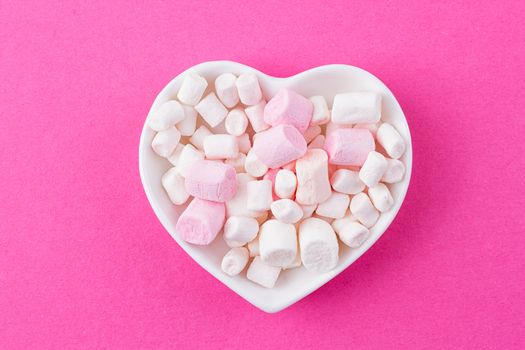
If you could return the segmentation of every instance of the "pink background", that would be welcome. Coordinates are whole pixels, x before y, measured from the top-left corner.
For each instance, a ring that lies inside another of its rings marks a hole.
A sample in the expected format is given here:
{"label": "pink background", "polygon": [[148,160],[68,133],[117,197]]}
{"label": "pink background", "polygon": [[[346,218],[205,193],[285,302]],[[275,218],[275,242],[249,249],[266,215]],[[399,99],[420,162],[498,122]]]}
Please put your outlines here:
{"label": "pink background", "polygon": [[[525,9],[523,1],[474,1],[470,4],[428,4],[417,1],[356,3],[323,1],[307,5],[294,1],[261,1],[256,4],[169,2],[156,3],[111,1],[67,2],[0,0],[1,197],[0,212],[0,349],[40,348],[80,349],[283,348],[523,349],[525,316],[524,124],[525,96]],[[287,76],[318,65],[341,62],[359,66],[377,75],[392,89],[404,110],[412,130],[414,154],[413,178],[406,202],[390,229],[366,255],[327,285],[290,308],[273,315],[263,313],[241,299],[191,261],[160,225],[147,201],[139,179],[137,159],[139,134],[149,107],[159,90],[179,72],[199,62],[217,59],[236,60],[276,76]]]}

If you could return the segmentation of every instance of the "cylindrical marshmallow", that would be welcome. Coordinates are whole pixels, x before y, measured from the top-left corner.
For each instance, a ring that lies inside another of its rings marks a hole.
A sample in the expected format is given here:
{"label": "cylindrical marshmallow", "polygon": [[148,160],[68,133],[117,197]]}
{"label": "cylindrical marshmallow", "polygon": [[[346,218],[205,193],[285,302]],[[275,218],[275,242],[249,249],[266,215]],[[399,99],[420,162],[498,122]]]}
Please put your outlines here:
{"label": "cylindrical marshmallow", "polygon": [[340,124],[336,124],[332,122],[330,122],[326,124],[325,129],[325,133],[327,136],[331,133],[336,130],[343,129],[349,129],[353,128],[353,125],[351,124],[346,125]]}
{"label": "cylindrical marshmallow", "polygon": [[189,141],[198,149],[203,151],[203,147],[204,139],[209,136],[213,134],[212,133],[205,125],[201,125],[193,134],[190,138]]}
{"label": "cylindrical marshmallow", "polygon": [[368,194],[374,206],[381,212],[385,212],[391,209],[394,203],[394,200],[389,190],[386,185],[382,183],[378,183],[375,187],[369,187]]}
{"label": "cylindrical marshmallow", "polygon": [[381,116],[381,95],[373,92],[350,92],[335,95],[332,110],[331,121],[337,124],[354,124],[359,123],[364,124],[371,123],[375,123],[379,121]]}
{"label": "cylindrical marshmallow", "polygon": [[167,159],[173,166],[177,166],[181,154],[184,147],[184,145],[179,143],[171,154]]}
{"label": "cylindrical marshmallow", "polygon": [[331,164],[361,166],[365,161],[368,154],[375,149],[375,143],[372,135],[367,129],[356,129],[342,128],[334,131],[327,135],[324,147],[329,156],[329,160]]}
{"label": "cylindrical marshmallow", "polygon": [[336,192],[332,192],[332,193],[328,199],[318,205],[316,212],[317,214],[325,217],[337,219],[338,218],[342,218],[345,214],[349,206],[350,200],[349,196],[346,194]]}
{"label": "cylindrical marshmallow", "polygon": [[235,216],[243,216],[257,218],[262,216],[265,212],[263,211],[249,210],[247,205],[248,201],[248,195],[247,186],[248,182],[252,181],[255,179],[248,174],[244,173],[240,173],[236,175],[237,179],[237,191],[235,196],[230,200],[226,202],[226,212],[228,217]]}
{"label": "cylindrical marshmallow", "polygon": [[361,180],[358,172],[346,169],[338,169],[332,174],[330,181],[333,189],[338,192],[342,193],[351,194],[356,194],[362,192],[366,186]]}
{"label": "cylindrical marshmallow", "polygon": [[225,128],[228,133],[235,136],[239,136],[245,133],[246,129],[248,125],[248,121],[247,117],[245,113],[242,109],[237,108],[230,111],[227,116],[225,122]]}
{"label": "cylindrical marshmallow", "polygon": [[362,245],[370,235],[369,229],[357,222],[355,218],[351,216],[348,216],[343,218],[332,221],[332,226],[342,242],[351,248],[356,248]]}
{"label": "cylindrical marshmallow", "polygon": [[195,106],[200,100],[208,84],[206,79],[197,74],[191,73],[186,75],[180,88],[178,92],[177,97],[181,102],[187,105]]}
{"label": "cylindrical marshmallow", "polygon": [[226,134],[217,134],[215,135],[211,135],[205,138],[203,144],[204,151],[206,158],[211,159],[218,159],[233,158],[237,157],[239,152],[238,147],[237,140],[235,136]]}
{"label": "cylindrical marshmallow", "polygon": [[259,255],[259,242],[258,238],[253,239],[255,240],[250,241],[247,245],[247,247],[249,251],[250,257],[254,257]]}
{"label": "cylindrical marshmallow", "polygon": [[281,270],[281,268],[269,265],[263,262],[260,256],[256,256],[253,260],[248,269],[247,273],[247,277],[249,280],[267,288],[273,288],[277,280]]}
{"label": "cylindrical marshmallow", "polygon": [[171,127],[168,129],[157,132],[153,139],[152,143],[152,147],[156,154],[162,157],[166,158],[170,156],[175,149],[179,142],[181,136],[179,131],[175,127]]}
{"label": "cylindrical marshmallow", "polygon": [[286,169],[281,169],[276,173],[275,180],[274,190],[276,195],[280,198],[286,199],[287,198],[292,198],[295,192],[297,185],[297,180],[294,172]]}
{"label": "cylindrical marshmallow", "polygon": [[313,105],[313,112],[312,119],[310,125],[320,125],[328,123],[330,119],[330,115],[328,107],[326,100],[323,96],[313,96],[309,98]]}
{"label": "cylindrical marshmallow", "polygon": [[366,129],[370,131],[375,138],[377,134],[377,131],[381,123],[382,122],[376,122],[378,123],[364,124],[357,124],[353,127],[355,128],[362,129]]}
{"label": "cylindrical marshmallow", "polygon": [[189,173],[189,169],[192,163],[196,161],[204,159],[204,153],[198,150],[191,144],[186,144],[181,152],[177,165],[179,172],[185,178]]}
{"label": "cylindrical marshmallow", "polygon": [[301,261],[300,252],[298,248],[297,254],[293,262],[287,266],[282,269],[286,269],[285,270],[296,268],[301,266]]}
{"label": "cylindrical marshmallow", "polygon": [[224,228],[224,233],[223,237],[230,247],[238,247],[242,246],[251,241],[255,239],[259,230],[259,224],[255,218],[238,216],[230,216],[226,221]]}
{"label": "cylindrical marshmallow", "polygon": [[265,100],[261,100],[258,104],[245,108],[245,112],[248,118],[253,129],[257,133],[263,131],[271,127],[264,120],[264,111],[266,104]]}
{"label": "cylindrical marshmallow", "polygon": [[148,119],[148,124],[150,128],[156,131],[160,131],[165,130],[174,126],[179,122],[184,119],[184,110],[182,106],[178,101],[171,100],[166,102],[157,108],[151,111],[151,113]]}
{"label": "cylindrical marshmallow", "polygon": [[403,163],[396,159],[387,159],[387,168],[381,179],[382,182],[389,183],[395,183],[399,182],[403,179],[405,171],[405,167]]}
{"label": "cylindrical marshmallow", "polygon": [[226,164],[232,165],[235,169],[237,173],[241,173],[245,172],[244,164],[245,164],[246,159],[246,155],[244,154],[239,152],[238,156],[234,158],[229,158],[224,161],[225,165]]}
{"label": "cylindrical marshmallow", "polygon": [[259,236],[259,248],[261,259],[267,264],[272,266],[283,267],[290,265],[295,259],[297,252],[297,240],[296,229],[294,225],[285,223],[273,219],[267,221],[261,226]]}
{"label": "cylindrical marshmallow", "polygon": [[203,118],[212,128],[218,125],[226,118],[228,111],[222,104],[218,99],[214,93],[212,92],[202,99],[195,107],[195,108]]}
{"label": "cylindrical marshmallow", "polygon": [[180,132],[182,136],[191,136],[195,132],[196,126],[197,117],[198,113],[192,106],[183,105],[184,113],[184,119],[177,123],[176,126]]}
{"label": "cylindrical marshmallow", "polygon": [[310,124],[312,117],[313,109],[313,105],[311,101],[294,91],[287,89],[281,89],[268,102],[264,110],[264,121],[271,126],[286,125],[291,125],[293,126],[302,133],[304,133]]}
{"label": "cylindrical marshmallow", "polygon": [[379,217],[379,213],[370,200],[368,196],[364,193],[359,193],[352,198],[350,204],[350,212],[365,226],[369,228],[373,226],[377,221]]}
{"label": "cylindrical marshmallow", "polygon": [[364,163],[359,172],[359,177],[367,186],[372,187],[376,185],[380,180],[384,174],[387,168],[388,164],[384,156],[378,152],[372,151],[368,155]]}
{"label": "cylindrical marshmallow", "polygon": [[311,126],[307,128],[305,132],[303,134],[304,137],[306,142],[309,143],[315,138],[321,134],[321,127],[317,125],[313,126]]}
{"label": "cylindrical marshmallow", "polygon": [[213,202],[194,198],[178,219],[175,229],[182,239],[189,243],[200,245],[206,245],[212,242],[222,228],[225,218],[225,208],[224,203]]}
{"label": "cylindrical marshmallow", "polygon": [[307,147],[305,140],[301,133],[295,128],[289,125],[279,125],[258,134],[258,137],[254,140],[253,150],[258,158],[267,166],[270,168],[277,168],[302,156],[306,153]]}
{"label": "cylindrical marshmallow", "polygon": [[161,181],[162,185],[169,197],[172,203],[176,205],[181,205],[185,203],[189,197],[189,195],[184,186],[184,178],[180,174],[176,167],[172,167],[162,176]]}
{"label": "cylindrical marshmallow", "polygon": [[338,261],[338,257],[339,247],[336,234],[329,223],[317,218],[308,218],[302,222],[299,228],[299,238],[300,252],[302,263],[307,270],[320,273],[329,271],[335,267]]}
{"label": "cylindrical marshmallow", "polygon": [[304,219],[312,216],[315,211],[317,207],[317,204],[313,204],[315,205],[300,205],[303,211],[303,216],[302,218]]}
{"label": "cylindrical marshmallow", "polygon": [[244,166],[246,170],[247,173],[254,177],[260,177],[266,174],[268,170],[268,166],[267,166],[262,162],[258,158],[252,148],[247,154]]}
{"label": "cylindrical marshmallow", "polygon": [[235,84],[237,79],[236,76],[230,73],[223,73],[216,78],[215,83],[215,90],[217,95],[220,100],[226,107],[231,108],[235,106],[239,101],[239,97],[236,85]]}
{"label": "cylindrical marshmallow", "polygon": [[246,154],[250,151],[251,147],[251,145],[250,136],[246,133],[236,137],[238,139],[237,140],[239,151],[245,154]]}
{"label": "cylindrical marshmallow", "polygon": [[311,149],[301,158],[297,160],[296,165],[297,186],[296,197],[296,201],[302,205],[311,205],[320,203],[326,200],[332,193],[328,175],[328,157],[325,151],[320,149]]}
{"label": "cylindrical marshmallow", "polygon": [[246,105],[256,105],[262,98],[262,94],[257,77],[253,74],[249,73],[244,73],[246,74],[242,74],[237,78],[236,83],[237,88],[239,97],[241,102]]}
{"label": "cylindrical marshmallow", "polygon": [[188,169],[188,174],[185,178],[185,187],[187,192],[191,195],[197,198],[218,202],[224,202],[229,200],[235,196],[237,184],[236,183],[236,172],[233,166],[209,160],[199,160],[191,164]]}
{"label": "cylindrical marshmallow", "polygon": [[325,141],[325,136],[323,135],[317,135],[308,145],[308,149],[318,148],[323,150]]}
{"label": "cylindrical marshmallow", "polygon": [[303,211],[301,207],[294,201],[290,199],[279,199],[281,200],[274,201],[271,205],[271,211],[275,218],[280,221],[289,224],[293,224],[299,221],[303,216]]}
{"label": "cylindrical marshmallow", "polygon": [[391,124],[387,123],[383,123],[377,130],[377,139],[379,143],[385,150],[390,157],[394,159],[397,159],[402,156],[405,151],[406,147],[405,143],[403,139],[399,133]]}
{"label": "cylindrical marshmallow", "polygon": [[248,195],[247,200],[247,205],[249,210],[261,211],[270,209],[273,198],[272,197],[272,182],[269,180],[259,180],[257,181],[252,181],[248,182],[247,187],[247,191]]}
{"label": "cylindrical marshmallow", "polygon": [[234,276],[240,273],[244,269],[248,262],[249,258],[249,253],[247,249],[243,247],[236,247],[229,250],[223,258],[221,264],[221,268],[223,272],[230,276]]}

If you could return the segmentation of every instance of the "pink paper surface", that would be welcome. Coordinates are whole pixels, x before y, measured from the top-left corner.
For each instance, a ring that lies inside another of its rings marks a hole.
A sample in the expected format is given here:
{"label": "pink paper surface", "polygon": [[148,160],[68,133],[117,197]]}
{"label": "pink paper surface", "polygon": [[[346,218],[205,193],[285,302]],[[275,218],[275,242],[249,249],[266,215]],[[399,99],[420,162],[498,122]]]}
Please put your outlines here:
{"label": "pink paper surface", "polygon": [[[0,5],[0,135],[1,139],[0,270],[0,349],[225,349],[229,348],[304,349],[523,349],[525,345],[525,198],[523,146],[525,131],[525,6],[523,1],[442,3],[415,1],[391,2],[308,1],[212,2],[165,2],[89,1],[68,2],[1,0]],[[159,90],[177,74],[196,63],[218,59],[235,60],[276,76],[287,76],[324,63],[347,63],[366,69],[381,78],[397,96],[412,129],[414,156],[413,178],[404,206],[389,230],[368,253],[320,290],[279,314],[265,314],[241,299],[192,261],[163,229],[149,205],[139,179],[137,159],[139,135],[148,109]]]}

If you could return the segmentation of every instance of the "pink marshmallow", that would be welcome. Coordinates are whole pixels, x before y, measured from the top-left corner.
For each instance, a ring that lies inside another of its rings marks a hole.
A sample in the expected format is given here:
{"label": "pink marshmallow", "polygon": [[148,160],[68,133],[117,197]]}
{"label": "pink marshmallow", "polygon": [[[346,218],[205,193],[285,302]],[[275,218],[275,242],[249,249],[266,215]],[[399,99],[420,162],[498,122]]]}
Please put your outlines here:
{"label": "pink marshmallow", "polygon": [[375,144],[373,136],[368,129],[348,129],[344,128],[335,130],[327,135],[324,147],[329,156],[329,160],[330,164],[359,166],[363,165],[369,153],[375,150]]}
{"label": "pink marshmallow", "polygon": [[269,168],[277,168],[283,165],[301,157],[306,153],[307,145],[303,135],[294,127],[290,125],[279,125],[263,132],[259,133],[255,141],[252,149],[259,160]]}
{"label": "pink marshmallow", "polygon": [[191,195],[200,199],[218,202],[224,202],[229,200],[235,196],[236,192],[236,172],[233,166],[219,162],[208,160],[200,160],[191,164],[188,170],[188,175],[185,179],[185,187],[187,192]]}
{"label": "pink marshmallow", "polygon": [[215,202],[194,198],[178,219],[176,226],[176,230],[183,240],[189,243],[199,245],[208,245],[214,240],[224,225],[225,217],[225,207],[224,203]]}
{"label": "pink marshmallow", "polygon": [[298,129],[301,133],[305,132],[309,126],[313,113],[313,105],[311,101],[293,91],[286,89],[281,89],[266,105],[264,112],[264,121],[268,124],[275,126],[283,124],[291,125]]}

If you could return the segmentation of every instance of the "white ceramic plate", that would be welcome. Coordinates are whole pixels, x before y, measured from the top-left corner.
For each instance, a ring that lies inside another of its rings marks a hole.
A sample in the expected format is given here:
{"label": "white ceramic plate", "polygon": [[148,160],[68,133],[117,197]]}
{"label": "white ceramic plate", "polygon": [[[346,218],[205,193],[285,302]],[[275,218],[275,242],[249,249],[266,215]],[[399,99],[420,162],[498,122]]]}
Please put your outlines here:
{"label": "white ceramic plate", "polygon": [[371,230],[371,237],[358,249],[351,249],[341,244],[340,258],[337,267],[331,271],[321,274],[311,273],[302,267],[282,272],[274,288],[269,290],[246,279],[246,270],[236,277],[230,277],[221,272],[220,264],[223,256],[229,249],[220,235],[210,246],[196,246],[187,243],[180,238],[175,230],[176,221],[183,209],[172,204],[161,186],[161,175],[172,166],[167,160],[159,157],[152,151],[151,144],[155,132],[144,124],[139,147],[139,165],[141,179],[148,199],[155,213],[162,224],[179,245],[199,264],[207,271],[242,297],[260,309],[270,313],[277,312],[300,300],[332,279],[355,261],[373,245],[385,231],[393,220],[402,204],[409,185],[412,163],[412,149],[409,128],[401,107],[389,89],[376,77],[362,69],[346,65],[327,65],[308,70],[287,78],[271,77],[248,66],[229,61],[211,61],[194,66],[174,78],[159,94],[151,107],[156,107],[168,100],[174,99],[185,74],[190,71],[196,72],[208,80],[209,86],[206,93],[212,89],[214,80],[220,73],[229,72],[236,74],[251,72],[258,76],[264,96],[268,99],[283,87],[289,88],[307,97],[315,95],[324,95],[331,106],[335,94],[343,92],[358,91],[374,91],[380,93],[383,99],[382,110],[382,119],[394,125],[407,142],[407,150],[401,159],[406,167],[406,174],[402,182],[389,186],[395,201],[394,207],[388,212],[381,215],[379,220]]}

